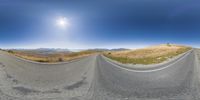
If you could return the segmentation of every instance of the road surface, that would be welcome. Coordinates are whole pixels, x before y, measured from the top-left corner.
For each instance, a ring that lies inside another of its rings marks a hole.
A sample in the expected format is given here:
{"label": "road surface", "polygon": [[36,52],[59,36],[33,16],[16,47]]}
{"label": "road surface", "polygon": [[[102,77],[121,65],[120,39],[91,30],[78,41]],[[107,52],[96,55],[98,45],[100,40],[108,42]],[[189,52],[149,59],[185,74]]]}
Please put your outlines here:
{"label": "road surface", "polygon": [[95,55],[72,61],[67,63],[53,64],[46,64],[36,63],[20,59],[16,57],[10,55],[4,52],[0,51],[0,100],[200,100],[200,88],[199,75],[200,50],[195,49],[165,64],[161,64],[154,69],[140,70],[134,69],[130,69],[115,63],[101,55]]}

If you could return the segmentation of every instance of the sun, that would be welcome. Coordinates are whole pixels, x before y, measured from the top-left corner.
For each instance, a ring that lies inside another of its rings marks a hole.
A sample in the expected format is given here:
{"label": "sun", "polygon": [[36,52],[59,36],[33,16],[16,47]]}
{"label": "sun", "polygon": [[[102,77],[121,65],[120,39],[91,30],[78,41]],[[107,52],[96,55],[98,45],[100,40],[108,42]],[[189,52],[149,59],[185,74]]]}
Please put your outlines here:
{"label": "sun", "polygon": [[70,24],[69,19],[68,19],[65,17],[61,17],[56,20],[56,25],[61,28],[66,28],[70,26]]}

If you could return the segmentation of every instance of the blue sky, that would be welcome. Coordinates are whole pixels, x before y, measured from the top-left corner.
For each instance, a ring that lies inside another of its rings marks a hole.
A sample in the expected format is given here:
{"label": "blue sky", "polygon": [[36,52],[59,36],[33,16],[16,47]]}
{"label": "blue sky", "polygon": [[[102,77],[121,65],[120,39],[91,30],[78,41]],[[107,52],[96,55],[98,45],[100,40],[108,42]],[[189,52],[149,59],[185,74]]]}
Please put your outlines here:
{"label": "blue sky", "polygon": [[[0,48],[69,48],[73,49],[92,48],[138,48],[146,46],[166,43],[170,43],[190,45],[196,47],[200,47],[200,0],[87,0],[45,0],[0,0]],[[70,25],[63,28],[56,23],[61,18],[65,18]]]}

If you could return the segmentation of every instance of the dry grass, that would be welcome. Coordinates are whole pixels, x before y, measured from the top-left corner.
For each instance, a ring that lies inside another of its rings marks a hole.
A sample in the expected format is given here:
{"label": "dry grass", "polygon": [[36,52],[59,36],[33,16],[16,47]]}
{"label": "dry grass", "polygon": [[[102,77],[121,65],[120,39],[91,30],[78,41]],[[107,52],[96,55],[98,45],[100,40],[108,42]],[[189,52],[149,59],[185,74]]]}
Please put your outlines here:
{"label": "dry grass", "polygon": [[153,64],[160,63],[171,58],[183,53],[191,49],[190,47],[182,46],[179,45],[163,44],[164,45],[154,46],[142,49],[132,50],[123,51],[115,52],[104,53],[104,55],[112,59],[120,62],[123,63],[128,64],[126,63],[137,64]]}
{"label": "dry grass", "polygon": [[51,54],[41,54],[37,53],[37,51],[32,52],[28,51],[21,51],[12,50],[8,51],[8,52],[14,55],[25,59],[34,61],[39,62],[51,63],[60,62],[68,61],[83,57],[89,56],[96,53],[98,52],[88,50],[84,51],[76,52],[68,53],[64,52],[60,52]]}

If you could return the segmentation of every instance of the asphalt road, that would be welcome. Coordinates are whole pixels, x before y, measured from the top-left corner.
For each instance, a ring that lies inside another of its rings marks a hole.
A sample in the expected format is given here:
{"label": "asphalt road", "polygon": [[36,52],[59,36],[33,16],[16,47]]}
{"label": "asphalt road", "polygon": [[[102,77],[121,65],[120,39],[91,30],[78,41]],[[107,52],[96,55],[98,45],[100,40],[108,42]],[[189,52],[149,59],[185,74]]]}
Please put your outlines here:
{"label": "asphalt road", "polygon": [[17,58],[0,51],[0,100],[199,100],[200,98],[200,81],[199,83],[200,77],[199,65],[200,59],[200,50],[195,49],[175,59],[164,64],[160,64],[160,65],[153,69],[140,70],[134,69],[130,69],[115,63],[101,55],[96,55],[76,60],[71,62],[58,64],[43,64],[31,62]]}

